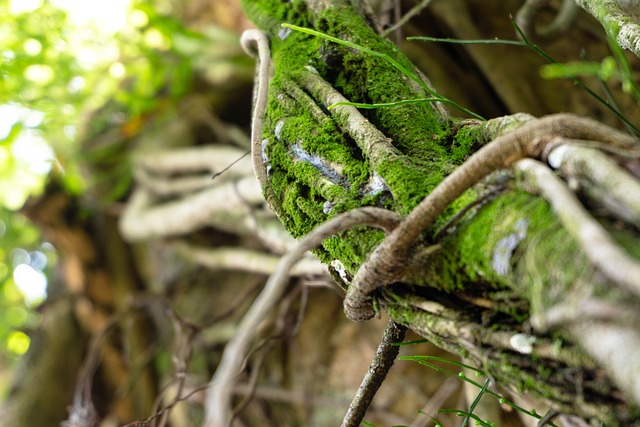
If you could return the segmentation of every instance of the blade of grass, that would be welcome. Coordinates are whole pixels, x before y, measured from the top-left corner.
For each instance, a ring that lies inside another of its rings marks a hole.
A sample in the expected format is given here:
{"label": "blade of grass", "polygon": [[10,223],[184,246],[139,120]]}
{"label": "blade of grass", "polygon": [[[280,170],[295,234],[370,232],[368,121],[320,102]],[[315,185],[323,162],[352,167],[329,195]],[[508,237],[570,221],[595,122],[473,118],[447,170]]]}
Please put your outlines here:
{"label": "blade of grass", "polygon": [[441,423],[435,418],[424,411],[422,410],[418,410],[418,413],[422,414],[429,418],[434,424],[435,427],[443,427]]}
{"label": "blade of grass", "polygon": [[[479,425],[483,427],[495,427],[495,424],[490,424],[485,421],[481,419],[476,415],[471,413],[470,418],[473,418],[476,423],[476,425]],[[442,413],[453,413],[461,417],[469,414],[465,411],[454,409],[442,409],[437,412]],[[467,424],[462,424],[465,425]]]}
{"label": "blade of grass", "polygon": [[[479,404],[480,400],[485,393],[491,381],[489,377],[485,382],[482,388],[472,403],[462,423],[461,422],[461,427],[466,427],[470,418],[472,417],[474,409],[475,409],[478,404]],[[475,416],[474,419],[476,419]]]}
{"label": "blade of grass", "polygon": [[[328,40],[343,46],[349,47],[382,59],[386,61],[403,74],[418,84],[423,90],[437,99],[437,101],[447,103],[477,119],[485,121],[486,119],[451,100],[443,97],[431,89],[417,74],[410,71],[392,57],[384,53],[379,52],[353,42],[337,38],[315,30],[285,23],[280,26]],[[372,105],[370,104],[359,104],[362,105]],[[368,107],[359,107],[363,109]],[[369,107],[372,108],[380,108],[378,107]]]}
{"label": "blade of grass", "polygon": [[[429,360],[434,360],[462,367],[467,367],[486,376],[484,371],[460,362],[434,356],[404,356],[399,358],[399,360],[408,360],[415,361],[421,364],[444,374],[448,376],[458,378],[480,389],[483,388],[481,384],[469,378],[462,373],[454,373],[438,366],[430,362]],[[542,418],[534,409],[528,410],[520,406],[498,394],[492,391],[487,389],[485,393],[499,400],[499,402],[527,415],[531,416],[537,419],[541,419]],[[557,427],[556,425],[551,423],[550,426]]]}
{"label": "blade of grass", "polygon": [[423,82],[416,73],[413,73],[408,70],[397,61],[387,54],[379,52],[349,41],[340,39],[315,30],[290,24],[285,23],[280,26],[315,36],[338,44],[344,46],[359,50],[365,53],[381,58],[388,62],[403,74],[417,83],[426,91],[433,96],[441,97],[436,93]]}
{"label": "blade of grass", "polygon": [[[622,121],[633,129],[636,135],[640,135],[640,130],[627,119],[622,113],[612,106],[604,99],[583,83],[576,77],[572,77],[573,83],[598,101],[615,114]],[[532,50],[537,54],[548,61],[548,62],[561,65],[562,64],[535,44],[529,41],[522,30],[517,24],[514,19],[511,19],[512,24],[528,48]]]}
{"label": "blade of grass", "polygon": [[527,47],[527,44],[521,41],[494,39],[461,40],[460,39],[444,38],[439,38],[424,36],[414,36],[410,37],[407,37],[407,40],[414,41],[444,42],[445,43],[466,45],[467,44],[499,44],[508,45],[523,46]]}
{"label": "blade of grass", "polygon": [[[541,57],[550,63],[562,66],[564,65],[558,61],[538,46],[530,41],[524,34],[513,18],[512,24],[522,39],[522,41],[493,39],[466,40],[462,40],[447,38],[440,38],[421,36],[409,37],[408,40],[436,42],[455,44],[499,44],[519,46],[523,46],[528,48]],[[632,129],[636,135],[640,135],[640,129],[631,122],[617,109],[606,100],[580,81],[576,76],[570,77],[574,84],[580,88],[606,107],[622,121],[626,125],[628,129]]]}
{"label": "blade of grass", "polygon": [[419,363],[424,360],[425,361],[437,361],[457,366],[462,368],[466,368],[470,370],[474,371],[481,376],[485,376],[486,374],[485,372],[473,366],[464,363],[449,359],[437,356],[423,355],[416,356],[403,356],[398,359],[401,360],[406,360],[415,361]]}

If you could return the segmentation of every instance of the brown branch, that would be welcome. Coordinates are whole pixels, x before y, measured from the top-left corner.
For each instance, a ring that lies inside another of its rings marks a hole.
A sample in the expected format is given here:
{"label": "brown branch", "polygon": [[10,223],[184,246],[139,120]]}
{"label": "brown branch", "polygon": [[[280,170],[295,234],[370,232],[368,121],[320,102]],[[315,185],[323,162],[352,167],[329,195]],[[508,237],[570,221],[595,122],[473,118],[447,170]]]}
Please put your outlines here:
{"label": "brown branch", "polygon": [[407,330],[406,326],[398,324],[391,320],[389,320],[383,334],[382,340],[378,347],[368,370],[350,405],[341,425],[341,427],[359,427],[377,391],[381,386],[393,364],[399,352],[400,348],[397,344],[403,341]]}
{"label": "brown branch", "polygon": [[[598,141],[617,146],[632,146],[636,144],[636,140],[628,135],[610,128],[592,120],[568,114],[558,114],[527,123],[514,131],[496,139],[476,152],[461,166],[443,180],[371,254],[368,261],[359,269],[347,293],[344,304],[346,314],[352,321],[366,321],[375,315],[371,303],[371,295],[375,290],[401,279],[413,244],[446,208],[465,191],[494,171],[512,166],[519,159],[540,157],[548,143],[557,136]],[[634,278],[620,278],[627,288],[634,288],[640,293],[640,275]]]}

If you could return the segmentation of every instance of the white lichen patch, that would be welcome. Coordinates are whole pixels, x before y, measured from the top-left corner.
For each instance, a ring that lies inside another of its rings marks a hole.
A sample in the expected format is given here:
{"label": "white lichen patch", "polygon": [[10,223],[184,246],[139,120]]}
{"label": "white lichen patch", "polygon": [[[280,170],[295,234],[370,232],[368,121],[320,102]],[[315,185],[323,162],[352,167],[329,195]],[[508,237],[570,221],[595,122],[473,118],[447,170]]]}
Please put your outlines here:
{"label": "white lichen patch", "polygon": [[388,191],[389,189],[386,183],[382,177],[375,171],[369,180],[364,190],[364,194],[368,196],[378,194],[385,191]]}
{"label": "white lichen patch", "polygon": [[296,143],[291,146],[291,154],[295,159],[309,164],[319,171],[322,176],[332,183],[338,185],[345,186],[349,185],[348,181],[341,173],[341,166],[328,161],[303,149],[300,143]]}
{"label": "white lichen patch", "polygon": [[261,154],[263,165],[268,165],[270,160],[266,152],[269,140],[264,138],[261,142]]}
{"label": "white lichen patch", "polygon": [[617,36],[617,41],[618,45],[624,49],[630,50],[635,53],[640,52],[640,25],[636,24],[627,24],[621,26],[619,32]]}
{"label": "white lichen patch", "polygon": [[281,133],[284,126],[284,120],[281,120],[277,122],[275,126],[274,133],[278,141],[282,140],[281,139]]}
{"label": "white lichen patch", "polygon": [[510,344],[514,350],[522,354],[531,354],[533,350],[533,345],[536,341],[536,337],[530,335],[522,334],[514,334],[510,339]]}
{"label": "white lichen patch", "polygon": [[282,40],[284,40],[291,34],[292,30],[291,28],[283,27],[278,31],[278,37]]}
{"label": "white lichen patch", "polygon": [[514,225],[514,232],[510,234],[506,237],[498,241],[494,249],[492,260],[492,266],[494,270],[497,273],[502,276],[506,275],[509,271],[511,263],[511,258],[515,249],[518,245],[525,238],[529,222],[525,219],[519,219]]}
{"label": "white lichen patch", "polygon": [[335,204],[329,201],[326,201],[323,205],[323,213],[325,214],[329,214],[333,209],[335,205]]}
{"label": "white lichen patch", "polygon": [[332,268],[336,271],[345,284],[350,284],[351,282],[349,275],[345,267],[340,260],[336,259],[334,259],[330,264]]}

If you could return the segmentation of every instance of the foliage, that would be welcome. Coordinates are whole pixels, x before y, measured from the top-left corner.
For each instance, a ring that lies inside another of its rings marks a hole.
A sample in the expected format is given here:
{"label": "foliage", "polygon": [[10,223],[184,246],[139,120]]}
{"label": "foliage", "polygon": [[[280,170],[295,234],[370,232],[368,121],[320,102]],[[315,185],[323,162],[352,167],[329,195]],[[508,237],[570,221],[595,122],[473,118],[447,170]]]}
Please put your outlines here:
{"label": "foliage", "polygon": [[[46,284],[45,275],[50,275],[56,259],[55,248],[44,240],[37,229],[19,212],[26,200],[43,192],[48,179],[58,179],[68,193],[80,195],[91,185],[81,173],[78,160],[84,140],[116,127],[119,137],[135,135],[143,124],[145,117],[165,105],[167,99],[177,100],[191,88],[193,66],[190,59],[194,49],[201,49],[206,43],[205,37],[186,28],[168,13],[170,5],[164,1],[135,0],[120,16],[112,17],[107,29],[95,21],[79,22],[72,11],[57,7],[55,1],[26,2],[0,1],[0,170],[0,365],[11,365],[29,346],[28,331],[38,323],[38,315],[34,308],[42,299],[31,299],[16,283],[14,269],[29,267],[37,282]],[[121,173],[111,184],[119,190],[115,197],[126,191],[129,180]],[[6,372],[0,371],[0,397],[4,394]],[[89,125],[83,128],[91,112],[97,110],[108,114],[92,115]],[[106,155],[101,150],[94,150],[94,156]],[[119,28],[113,21],[122,21]]]}

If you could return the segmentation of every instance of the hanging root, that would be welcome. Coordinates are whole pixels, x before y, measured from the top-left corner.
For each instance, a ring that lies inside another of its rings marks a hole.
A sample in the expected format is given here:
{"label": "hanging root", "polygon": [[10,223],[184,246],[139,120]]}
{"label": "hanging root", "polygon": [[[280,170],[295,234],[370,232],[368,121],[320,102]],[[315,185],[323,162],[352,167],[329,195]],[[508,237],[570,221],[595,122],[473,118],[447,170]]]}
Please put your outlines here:
{"label": "hanging root", "polygon": [[266,34],[258,30],[253,29],[244,31],[241,37],[241,44],[243,48],[248,54],[257,56],[258,63],[256,70],[254,90],[254,108],[252,114],[251,147],[251,158],[254,171],[262,190],[269,205],[273,206],[275,196],[268,185],[268,179],[267,172],[262,155],[262,136],[263,124],[268,101],[269,80],[271,75],[272,62],[270,56],[269,41]]}
{"label": "hanging root", "polygon": [[281,260],[275,273],[269,277],[264,289],[255,301],[241,322],[236,333],[226,346],[222,359],[211,381],[206,400],[206,427],[227,427],[231,420],[231,392],[235,378],[239,373],[258,326],[269,313],[282,296],[288,282],[289,272],[299,259],[308,251],[319,245],[322,241],[331,236],[356,226],[371,226],[379,228],[388,233],[399,223],[399,214],[384,209],[369,207],[365,207],[352,210],[337,216],[322,224],[306,236],[288,253]]}
{"label": "hanging root", "polygon": [[521,30],[527,38],[534,40],[541,40],[545,41],[552,40],[568,30],[573,23],[577,15],[579,8],[573,0],[564,0],[559,11],[551,23],[543,27],[536,26],[536,20],[539,14],[550,2],[550,0],[527,0],[517,13],[516,18],[516,22]]}
{"label": "hanging root", "polygon": [[[632,147],[638,143],[635,139],[628,135],[591,120],[568,114],[559,114],[532,121],[509,133],[499,137],[476,152],[462,165],[442,181],[372,253],[366,263],[361,266],[347,292],[344,303],[345,313],[349,319],[359,322],[367,320],[374,316],[375,312],[372,306],[372,293],[378,289],[401,279],[405,268],[400,260],[409,260],[411,247],[425,230],[444,212],[445,208],[463,193],[489,174],[499,169],[511,167],[519,160],[526,158],[540,158],[546,151],[547,145],[557,137],[595,141],[622,148]],[[629,289],[640,290],[640,274],[635,279],[616,276],[621,285]],[[635,272],[626,255],[625,266]]]}

